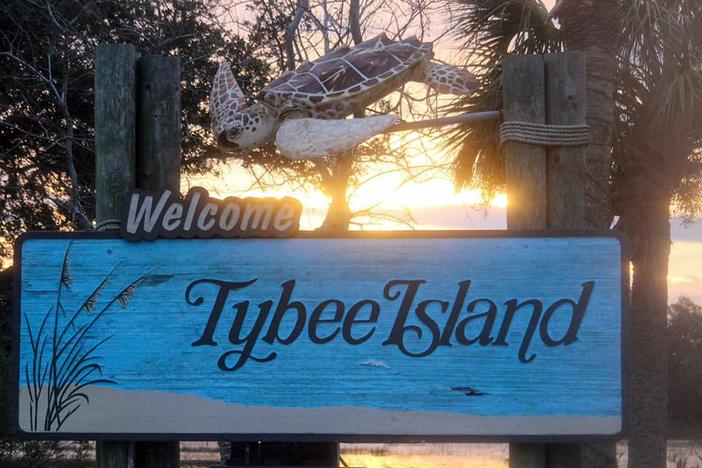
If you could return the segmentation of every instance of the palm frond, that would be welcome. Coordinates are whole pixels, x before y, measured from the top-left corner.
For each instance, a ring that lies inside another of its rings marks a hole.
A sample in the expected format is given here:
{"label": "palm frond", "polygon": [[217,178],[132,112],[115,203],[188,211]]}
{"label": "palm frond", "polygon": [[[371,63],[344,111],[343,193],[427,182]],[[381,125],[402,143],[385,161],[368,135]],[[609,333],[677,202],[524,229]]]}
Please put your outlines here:
{"label": "palm frond", "polygon": [[676,1],[648,0],[623,0],[625,10],[623,42],[619,53],[617,106],[618,116],[613,153],[615,202],[621,207],[634,206],[655,194],[668,197],[672,192],[674,206],[683,217],[699,213],[698,205],[702,200],[699,193],[702,183],[697,157],[702,145],[702,0]]}
{"label": "palm frond", "polygon": [[[562,50],[563,46],[559,31],[551,19],[547,8],[541,0],[459,0],[457,10],[457,34],[463,42],[462,47],[467,53],[469,64],[479,77],[483,86],[474,94],[460,98],[446,108],[446,112],[477,112],[502,109],[502,61],[509,54],[543,54]],[[482,188],[486,199],[491,198],[493,193],[503,185],[504,173],[504,163],[500,150],[498,138],[498,122],[476,122],[462,125],[444,134],[445,143],[449,150],[459,151],[453,165],[458,188],[468,184]]]}
{"label": "palm frond", "polygon": [[[617,55],[616,129],[613,156],[614,192],[631,201],[643,196],[650,197],[653,189],[683,194],[687,200],[702,200],[694,191],[702,188],[700,162],[695,158],[702,146],[702,0],[622,0],[622,40]],[[538,54],[562,51],[564,34],[550,21],[544,4],[538,0],[459,0],[451,4],[459,15],[457,31],[463,41],[463,47],[484,85],[476,94],[458,100],[447,110],[454,112],[474,112],[501,108],[501,62],[509,53]],[[456,182],[459,187],[469,183],[488,190],[488,195],[503,184],[504,164],[497,141],[497,124],[493,122],[465,124],[446,136],[447,145],[459,152],[454,164]],[[676,194],[677,206],[685,206],[685,213],[694,213],[695,203],[684,203]]]}

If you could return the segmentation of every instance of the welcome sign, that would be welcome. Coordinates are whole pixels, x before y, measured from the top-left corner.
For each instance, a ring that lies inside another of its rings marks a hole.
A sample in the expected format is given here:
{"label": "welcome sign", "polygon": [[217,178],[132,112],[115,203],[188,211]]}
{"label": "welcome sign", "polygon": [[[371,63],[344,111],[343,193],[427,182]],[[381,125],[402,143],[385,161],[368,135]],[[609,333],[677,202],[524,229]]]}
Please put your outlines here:
{"label": "welcome sign", "polygon": [[298,232],[302,205],[297,199],[286,197],[282,199],[264,198],[246,198],[230,197],[223,200],[211,198],[205,188],[195,187],[190,190],[182,201],[179,195],[169,190],[153,192],[136,189],[129,192],[126,197],[121,223],[121,236],[129,241],[152,240],[158,238],[202,238],[219,237],[223,238],[268,237],[289,237]]}
{"label": "welcome sign", "polygon": [[421,233],[350,234],[335,238],[305,232],[292,239],[162,239],[138,244],[106,234],[37,234],[25,236],[17,246],[16,357],[16,422],[19,429],[40,437],[84,438],[111,437],[233,438],[257,440],[298,437],[322,440],[496,439],[617,436],[622,430],[623,396],[622,339],[622,254],[619,239],[606,235],[545,237],[540,234],[509,235],[505,232],[425,232]]}

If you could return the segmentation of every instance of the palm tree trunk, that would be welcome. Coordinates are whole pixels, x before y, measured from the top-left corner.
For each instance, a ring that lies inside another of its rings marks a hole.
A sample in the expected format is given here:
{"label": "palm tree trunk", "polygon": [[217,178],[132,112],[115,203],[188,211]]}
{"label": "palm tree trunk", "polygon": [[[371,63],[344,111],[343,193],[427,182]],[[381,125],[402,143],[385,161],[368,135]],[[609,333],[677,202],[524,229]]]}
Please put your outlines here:
{"label": "palm tree trunk", "polygon": [[670,223],[672,194],[682,178],[684,169],[671,164],[671,154],[690,154],[690,149],[680,145],[685,133],[684,126],[671,121],[671,129],[663,139],[655,132],[655,125],[641,128],[636,134],[637,149],[628,158],[620,161],[621,167],[615,180],[614,201],[622,216],[620,222],[630,242],[633,273],[631,300],[631,336],[629,353],[630,377],[630,391],[629,468],[666,468],[668,421],[668,356],[667,330],[668,290],[667,278],[671,242]]}
{"label": "palm tree trunk", "polygon": [[586,165],[588,173],[586,189],[586,219],[590,227],[597,229],[608,229],[611,223],[612,215],[610,207],[609,182],[611,163],[612,139],[614,128],[614,75],[616,71],[616,60],[614,56],[600,51],[590,50],[588,54],[588,78],[587,95],[588,103],[587,122],[591,129],[592,139],[586,153]]}
{"label": "palm tree trunk", "polygon": [[562,0],[557,13],[562,29],[567,48],[584,52],[587,58],[587,122],[591,129],[592,138],[586,156],[588,175],[586,190],[586,220],[591,227],[597,229],[609,229],[611,220],[609,186],[611,162],[612,142],[615,120],[615,110],[614,97],[617,66],[616,57],[621,37],[621,6],[619,0]]}
{"label": "palm tree trunk", "polygon": [[[586,120],[591,129],[591,142],[586,151],[586,171],[587,169],[585,219],[588,226],[593,229],[609,229],[612,218],[609,189],[613,135],[615,123],[615,78],[617,71],[616,55],[618,50],[621,33],[621,6],[619,0],[561,0],[556,15],[560,21],[567,49],[585,52],[587,64],[587,105]],[[569,451],[571,456],[578,460],[580,468],[615,468],[617,464],[616,457],[616,445],[611,443],[572,445]]]}
{"label": "palm tree trunk", "polygon": [[636,220],[629,233],[630,237],[636,240],[636,251],[633,257],[633,279],[631,303],[632,313],[630,360],[630,378],[631,424],[629,438],[629,468],[662,468],[666,466],[666,451],[668,404],[668,349],[666,337],[668,297],[667,286],[668,263],[670,251],[670,205],[672,199],[668,196],[642,205],[626,221]]}

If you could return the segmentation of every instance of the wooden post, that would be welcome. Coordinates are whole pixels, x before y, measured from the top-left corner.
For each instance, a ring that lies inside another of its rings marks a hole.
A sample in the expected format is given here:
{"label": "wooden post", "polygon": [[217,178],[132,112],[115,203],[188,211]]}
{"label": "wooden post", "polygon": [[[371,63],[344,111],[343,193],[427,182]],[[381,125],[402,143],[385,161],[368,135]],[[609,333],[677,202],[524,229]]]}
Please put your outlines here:
{"label": "wooden post", "polygon": [[[554,147],[547,150],[543,147],[511,142],[505,144],[506,182],[509,200],[508,229],[537,229],[580,230],[588,228],[585,218],[585,147]],[[521,121],[559,125],[585,125],[586,109],[586,71],[584,57],[579,53],[550,54],[544,58],[531,56],[511,57],[504,63],[504,121]],[[591,464],[584,445],[576,444],[510,444],[510,468],[559,468],[584,466],[588,459],[588,466],[607,466]]]}
{"label": "wooden post", "polygon": [[181,114],[180,91],[180,59],[176,57],[145,56],[139,59],[138,68],[138,95],[137,134],[137,187],[147,190],[156,191],[166,189],[179,193],[180,185],[180,148],[181,144],[180,123]]}
{"label": "wooden post", "polygon": [[96,468],[126,468],[133,467],[133,443],[129,442],[96,441]]}
{"label": "wooden post", "polygon": [[[556,230],[588,230],[590,226],[586,219],[586,191],[587,175],[586,164],[587,146],[551,147],[547,150],[548,163],[548,228]],[[587,98],[586,77],[586,59],[583,53],[576,52],[545,55],[547,123],[555,125],[586,125]],[[616,467],[616,443],[591,444],[552,444],[547,447],[547,464],[549,468],[571,467],[596,468],[607,468]]]}
{"label": "wooden post", "polygon": [[[559,230],[584,230],[588,227],[585,218],[585,187],[586,179],[585,158],[587,146],[574,146],[570,147],[553,147],[548,149],[548,228]],[[545,56],[546,90],[546,107],[547,123],[555,125],[586,125],[586,63],[583,55],[576,52],[549,54]]]}
{"label": "wooden post", "polygon": [[98,223],[120,218],[123,199],[127,192],[135,186],[135,150],[136,146],[135,117],[136,113],[135,78],[136,51],[133,45],[105,44],[97,47],[95,59],[95,142],[96,164],[96,218]]}
{"label": "wooden post", "polygon": [[[586,178],[585,158],[587,146],[571,146],[569,147],[552,147],[547,150],[548,192],[548,228],[555,230],[584,230],[588,228],[585,216],[585,188]],[[586,63],[583,55],[575,52],[545,55],[546,93],[546,105],[547,123],[555,125],[582,125],[586,123]],[[583,444],[551,444],[546,447],[546,462],[548,468],[574,468],[583,467]]]}
{"label": "wooden post", "polygon": [[[95,58],[95,143],[96,165],[96,220],[99,226],[109,229],[117,229],[124,197],[127,192],[135,186],[135,154],[136,136],[134,123],[136,114],[135,83],[135,67],[137,54],[133,45],[111,44],[97,46]],[[133,446],[128,442],[98,441],[96,445],[96,463],[98,468],[128,468],[132,460]]]}
{"label": "wooden post", "polygon": [[[137,132],[136,187],[154,191],[167,189],[179,194],[180,190],[180,147],[181,143],[180,126],[180,59],[176,57],[144,56],[139,59],[137,68],[138,86]],[[136,442],[135,447],[135,468],[175,468],[179,466],[179,442]]]}
{"label": "wooden post", "polygon": [[[546,229],[548,225],[547,192],[546,151],[543,146],[508,141],[504,146],[505,164],[505,182],[508,196],[507,225],[509,230],[535,230]],[[514,55],[505,59],[503,66],[503,113],[505,121],[521,121],[541,124],[546,123],[545,94],[545,72],[543,56],[530,55]],[[540,444],[510,444],[509,453],[509,467],[514,468],[545,468],[545,446]]]}
{"label": "wooden post", "polygon": [[[504,145],[505,165],[505,181],[509,202],[507,210],[507,224],[509,230],[538,230],[547,228],[547,196],[546,151],[543,146],[513,142],[508,142]],[[505,121],[520,121],[543,124],[546,122],[545,98],[545,75],[543,58],[538,56],[514,55],[509,57],[504,61],[503,82],[504,104],[503,114]]]}

